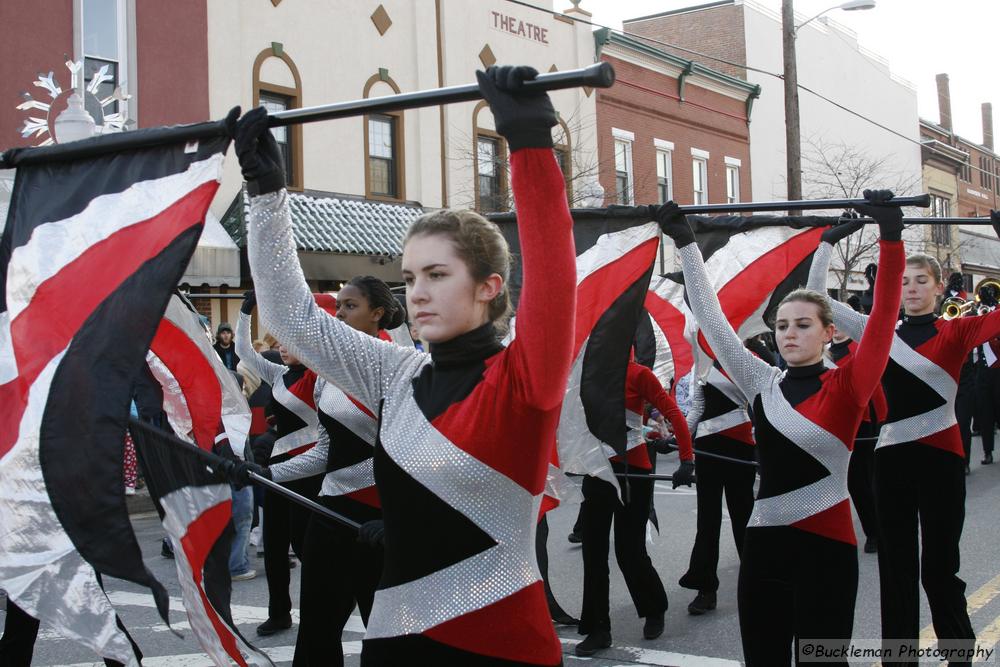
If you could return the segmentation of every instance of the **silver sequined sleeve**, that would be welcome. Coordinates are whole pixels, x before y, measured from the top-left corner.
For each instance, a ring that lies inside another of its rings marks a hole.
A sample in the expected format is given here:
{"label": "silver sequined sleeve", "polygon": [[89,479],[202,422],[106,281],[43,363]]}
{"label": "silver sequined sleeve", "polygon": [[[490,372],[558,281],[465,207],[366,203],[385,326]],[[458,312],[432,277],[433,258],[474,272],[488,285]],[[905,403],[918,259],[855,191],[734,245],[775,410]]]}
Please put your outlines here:
{"label": "silver sequined sleeve", "polygon": [[241,312],[239,316],[235,341],[236,355],[243,361],[254,369],[264,382],[272,386],[278,381],[287,369],[284,365],[272,363],[259,354],[253,347],[251,339],[251,316]]}
{"label": "silver sequined sleeve", "polygon": [[699,422],[704,411],[704,391],[702,381],[697,378],[692,378],[689,387],[689,394],[690,408],[686,416],[689,431],[693,440],[696,436],[696,430]]}
{"label": "silver sequined sleeve", "polygon": [[248,255],[262,321],[267,329],[308,367],[366,405],[377,405],[402,368],[422,353],[383,341],[356,330],[326,312],[316,304],[304,277],[297,255],[285,189],[252,198],[248,224]]}
{"label": "silver sequined sleeve", "polygon": [[689,302],[699,326],[722,365],[733,381],[750,400],[760,393],[774,375],[781,372],[747,350],[723,313],[716,293],[708,278],[701,253],[696,243],[690,243],[679,250]]}
{"label": "silver sequined sleeve", "polygon": [[[807,287],[823,295],[827,294],[826,283],[834,246],[826,241],[820,243],[814,254],[808,278]],[[860,340],[868,318],[848,306],[833,299],[829,299],[833,310],[835,326],[842,332],[854,340]]]}
{"label": "silver sequined sleeve", "polygon": [[[314,447],[288,460],[269,467],[274,482],[285,482],[300,479],[320,474],[326,471],[330,441],[328,431],[323,427],[321,422],[318,428],[318,439]],[[321,378],[315,383],[314,398],[315,402],[318,406],[325,381]]]}

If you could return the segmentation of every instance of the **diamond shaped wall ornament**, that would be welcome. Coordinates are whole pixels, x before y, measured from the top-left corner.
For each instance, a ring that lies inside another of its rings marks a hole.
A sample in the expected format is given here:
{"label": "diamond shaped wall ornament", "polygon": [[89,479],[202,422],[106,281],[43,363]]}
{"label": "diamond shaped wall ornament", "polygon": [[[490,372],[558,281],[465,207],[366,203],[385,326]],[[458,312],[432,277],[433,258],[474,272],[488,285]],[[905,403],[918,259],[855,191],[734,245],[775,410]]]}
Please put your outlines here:
{"label": "diamond shaped wall ornament", "polygon": [[280,4],[282,0],[271,0],[273,6],[276,7]]}
{"label": "diamond shaped wall ornament", "polygon": [[392,22],[387,12],[382,4],[380,4],[370,18],[381,36],[385,34],[391,26]]}
{"label": "diamond shaped wall ornament", "polygon": [[486,44],[480,52],[478,56],[484,67],[489,67],[495,64],[497,60],[488,44]]}
{"label": "diamond shaped wall ornament", "polygon": [[549,73],[558,71],[557,67],[553,64],[552,64],[548,71]]}

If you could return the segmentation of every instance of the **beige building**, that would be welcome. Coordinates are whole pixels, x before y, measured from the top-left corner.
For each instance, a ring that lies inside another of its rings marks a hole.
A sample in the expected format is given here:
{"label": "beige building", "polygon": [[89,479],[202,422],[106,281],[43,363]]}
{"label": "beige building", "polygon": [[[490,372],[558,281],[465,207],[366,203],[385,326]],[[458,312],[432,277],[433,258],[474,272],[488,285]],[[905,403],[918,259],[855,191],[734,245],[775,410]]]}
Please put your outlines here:
{"label": "beige building", "polygon": [[[495,0],[213,0],[208,5],[208,62],[211,117],[223,117],[233,105],[249,108],[260,103],[273,110],[376,97],[475,82],[475,71],[491,64],[527,64],[543,72],[584,67],[596,61],[590,25],[573,20],[590,16],[578,7],[556,14]],[[293,220],[306,274],[315,290],[329,291],[355,274],[369,273],[390,281],[399,281],[399,238],[412,219],[428,208],[461,207],[488,210],[506,209],[510,203],[505,143],[494,131],[492,117],[484,103],[468,103],[314,123],[274,131],[284,154],[293,200]],[[551,94],[562,121],[554,134],[570,187],[597,166],[595,97],[592,90],[574,89]],[[224,180],[211,209],[242,248],[245,205],[240,194],[241,176],[234,155],[227,157]],[[236,305],[212,308],[212,321],[235,317]],[[534,3],[547,9],[564,9],[544,0]]]}

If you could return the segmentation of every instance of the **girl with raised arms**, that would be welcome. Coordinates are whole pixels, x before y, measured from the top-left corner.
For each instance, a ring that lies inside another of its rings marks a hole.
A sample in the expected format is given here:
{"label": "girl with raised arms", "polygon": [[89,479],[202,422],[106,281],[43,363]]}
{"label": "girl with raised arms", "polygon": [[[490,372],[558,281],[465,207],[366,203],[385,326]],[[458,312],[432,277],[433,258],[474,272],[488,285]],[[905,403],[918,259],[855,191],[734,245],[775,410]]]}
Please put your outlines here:
{"label": "girl with raised arms", "polygon": [[564,182],[552,149],[551,129],[558,121],[547,94],[521,91],[522,82],[537,75],[533,69],[504,67],[477,73],[481,90],[510,149],[511,179],[518,213],[524,280],[518,311],[517,337],[506,350],[500,345],[493,323],[508,314],[509,250],[497,227],[473,212],[439,211],[426,215],[413,224],[405,240],[402,263],[409,312],[431,350],[428,354],[379,341],[326,314],[314,304],[297,259],[279,154],[262,108],[249,112],[236,127],[236,148],[250,194],[249,255],[263,323],[318,374],[364,404],[376,407],[381,423],[374,454],[374,470],[384,516],[385,565],[369,619],[362,654],[362,665],[561,665],[561,646],[552,626],[534,552],[535,524],[570,366],[575,293],[575,253]]}

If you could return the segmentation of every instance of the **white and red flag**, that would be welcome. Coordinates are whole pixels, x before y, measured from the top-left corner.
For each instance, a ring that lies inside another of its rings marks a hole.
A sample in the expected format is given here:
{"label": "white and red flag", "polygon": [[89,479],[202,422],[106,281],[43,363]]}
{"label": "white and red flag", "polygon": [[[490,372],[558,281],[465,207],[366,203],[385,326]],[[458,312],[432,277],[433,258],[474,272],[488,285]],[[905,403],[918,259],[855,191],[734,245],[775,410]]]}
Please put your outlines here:
{"label": "white and red flag", "polygon": [[124,502],[123,445],[132,382],[144,365],[145,355],[172,292],[196,246],[207,209],[219,185],[225,149],[230,141],[225,122],[108,135],[60,146],[10,150],[2,156],[4,166],[18,169],[0,247],[0,462],[0,585],[18,606],[59,633],[92,648],[98,655],[135,665],[138,657],[115,620],[114,611],[98,582],[98,574],[129,580],[151,588],[161,616],[167,620],[168,594],[144,565]]}

